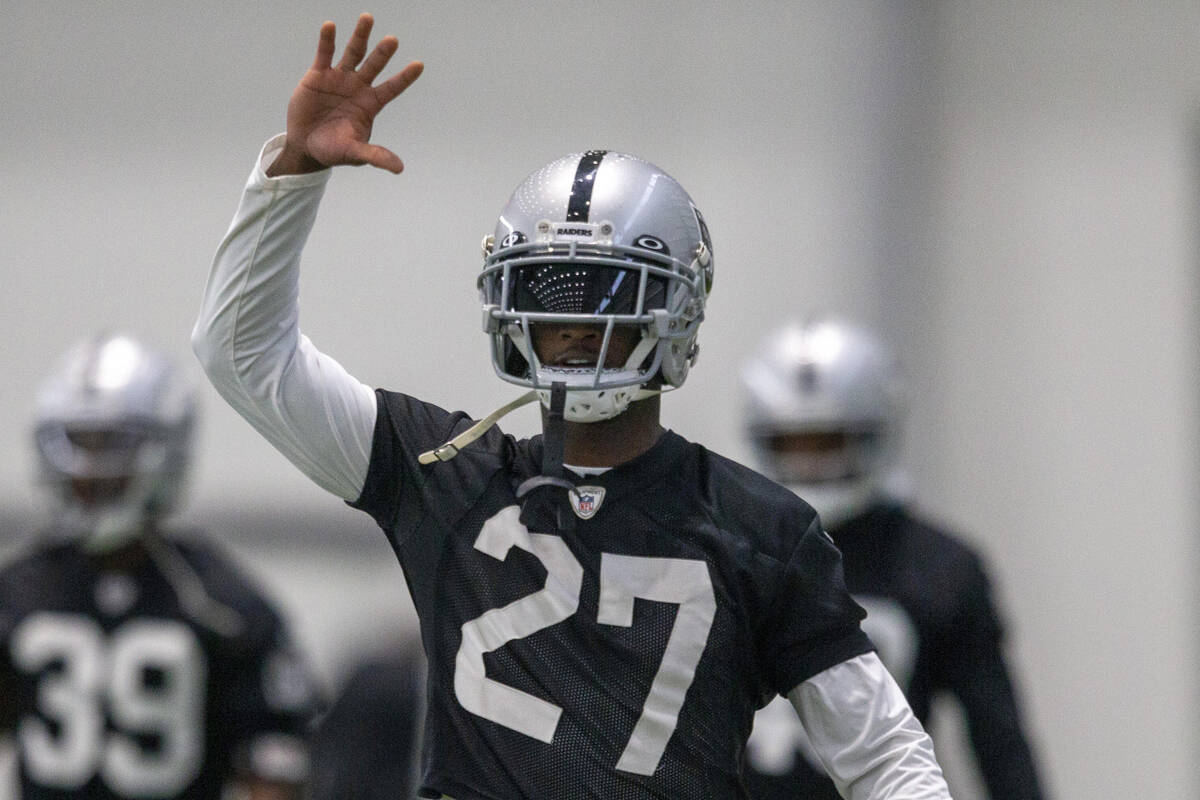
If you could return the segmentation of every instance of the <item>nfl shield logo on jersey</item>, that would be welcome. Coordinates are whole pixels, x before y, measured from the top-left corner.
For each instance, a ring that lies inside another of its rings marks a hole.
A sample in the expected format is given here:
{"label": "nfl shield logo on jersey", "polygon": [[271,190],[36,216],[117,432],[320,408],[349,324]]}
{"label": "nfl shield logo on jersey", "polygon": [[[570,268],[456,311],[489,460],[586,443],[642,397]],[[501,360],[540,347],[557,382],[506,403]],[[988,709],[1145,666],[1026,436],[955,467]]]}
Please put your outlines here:
{"label": "nfl shield logo on jersey", "polygon": [[578,486],[575,491],[569,493],[570,501],[575,514],[581,519],[589,519],[597,513],[603,501],[606,491],[604,487],[596,486]]}

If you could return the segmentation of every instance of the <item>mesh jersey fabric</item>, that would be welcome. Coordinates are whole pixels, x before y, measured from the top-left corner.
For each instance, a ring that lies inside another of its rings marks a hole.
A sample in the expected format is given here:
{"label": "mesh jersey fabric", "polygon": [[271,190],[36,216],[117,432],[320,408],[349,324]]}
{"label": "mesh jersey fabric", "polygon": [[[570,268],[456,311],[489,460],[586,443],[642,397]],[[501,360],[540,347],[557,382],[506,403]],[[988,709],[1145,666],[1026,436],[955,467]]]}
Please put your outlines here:
{"label": "mesh jersey fabric", "polygon": [[[148,556],[129,571],[108,570],[70,541],[41,548],[12,562],[0,572],[0,687],[14,716],[21,794],[27,800],[110,800],[131,796],[164,800],[216,800],[235,770],[248,768],[251,747],[274,736],[302,740],[317,710],[312,679],[290,640],[282,619],[252,584],[217,547],[207,542],[178,541],[171,544],[213,598],[237,616],[237,630],[213,630],[182,605],[175,588]],[[34,727],[50,734],[44,742],[27,735]],[[123,758],[111,755],[122,748],[131,748]],[[64,687],[71,701],[63,704]]]}
{"label": "mesh jersey fabric", "polygon": [[[740,765],[753,714],[766,700],[835,664],[873,649],[858,625],[864,614],[845,591],[839,554],[808,505],[758,474],[668,431],[642,456],[581,482],[605,490],[596,514],[559,531],[545,508],[520,506],[515,487],[541,470],[541,436],[519,441],[494,428],[450,462],[419,466],[416,457],[471,424],[470,418],[399,393],[381,392],[371,462],[362,496],[352,505],[370,512],[386,533],[400,559],[418,613],[428,664],[428,703],[423,742],[422,796],[445,794],[460,800],[569,797],[650,798],[744,797]],[[634,597],[628,622],[612,622],[612,586],[641,569]],[[638,738],[644,706],[669,693],[683,697],[674,717],[658,718],[647,737]],[[521,709],[554,714],[560,714],[543,739],[519,729]],[[650,598],[691,592],[704,583],[714,602],[706,627],[698,603]],[[628,754],[643,755],[667,735],[660,755],[630,770],[617,767]],[[509,698],[473,714],[462,703],[475,693]],[[703,632],[698,659],[689,668],[678,641]],[[519,545],[483,552],[496,537]],[[665,575],[668,567],[686,568],[687,582]],[[482,660],[482,671],[471,672],[472,659]],[[477,646],[479,635],[499,646]],[[505,718],[510,700],[518,718]]]}
{"label": "mesh jersey fabric", "polygon": [[[847,588],[872,614],[864,626],[879,648],[879,654],[904,691],[917,718],[926,724],[935,695],[952,693],[963,705],[976,758],[991,797],[1009,800],[1042,800],[1044,795],[1018,708],[1017,695],[1003,651],[1003,628],[981,557],[960,539],[922,521],[901,505],[883,501],[831,532],[843,554]],[[746,773],[747,786],[754,800],[773,800],[799,796],[816,800],[840,800],[832,782],[799,750],[785,754],[778,750],[780,738],[795,740],[794,715],[780,714],[777,720],[766,711],[772,743],[763,742],[764,750],[758,753],[756,737],[752,738]]]}

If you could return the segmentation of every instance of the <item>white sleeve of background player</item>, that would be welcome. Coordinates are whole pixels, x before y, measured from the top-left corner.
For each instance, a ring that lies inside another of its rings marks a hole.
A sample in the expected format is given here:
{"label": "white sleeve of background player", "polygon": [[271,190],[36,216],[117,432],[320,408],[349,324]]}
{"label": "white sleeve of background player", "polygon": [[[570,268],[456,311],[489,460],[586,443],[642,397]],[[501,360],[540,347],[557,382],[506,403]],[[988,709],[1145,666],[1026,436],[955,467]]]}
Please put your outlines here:
{"label": "white sleeve of background player", "polygon": [[800,718],[819,758],[842,796],[848,800],[947,800],[950,796],[940,767],[935,759],[932,742],[915,716],[901,690],[875,653],[868,653],[843,662],[823,671],[795,687],[788,695]]}
{"label": "white sleeve of background player", "polygon": [[356,500],[365,484],[377,411],[374,391],[347,373],[338,362],[318,351],[299,329],[299,262],[331,170],[269,179],[264,171],[284,146],[283,134],[267,142],[245,187],[237,213],[215,255],[192,338],[192,346],[215,388],[227,402],[294,464],[320,486],[345,499]]}

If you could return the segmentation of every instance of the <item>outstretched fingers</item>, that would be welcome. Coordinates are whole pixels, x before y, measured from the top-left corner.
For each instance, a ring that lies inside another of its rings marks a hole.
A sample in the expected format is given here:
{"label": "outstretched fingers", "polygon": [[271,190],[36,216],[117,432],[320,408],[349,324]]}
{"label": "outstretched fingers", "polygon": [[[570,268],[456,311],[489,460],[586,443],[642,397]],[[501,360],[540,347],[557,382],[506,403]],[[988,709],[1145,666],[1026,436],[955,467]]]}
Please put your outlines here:
{"label": "outstretched fingers", "polygon": [[335,50],[335,43],[336,25],[331,21],[326,21],[321,25],[317,50],[312,67],[313,70],[322,71],[330,67]]}
{"label": "outstretched fingers", "polygon": [[359,70],[359,75],[362,80],[369,84],[373,82],[387,64],[398,48],[398,39],[394,36],[386,36],[379,42]]}
{"label": "outstretched fingers", "polygon": [[421,73],[424,65],[415,61],[377,86],[373,85],[399,48],[396,36],[384,36],[368,54],[368,44],[374,21],[369,13],[360,16],[339,60],[334,66],[336,27],[333,22],[322,23],[316,55],[311,69],[301,80],[289,102],[287,124],[288,145],[296,157],[286,166],[300,168],[346,164],[370,165],[396,173],[403,171],[401,159],[388,149],[369,142],[373,120],[382,108],[407,88]]}
{"label": "outstretched fingers", "polygon": [[375,89],[377,99],[381,106],[385,105],[404,91],[422,74],[424,66],[421,61],[412,61],[399,72],[378,85]]}
{"label": "outstretched fingers", "polygon": [[373,26],[373,17],[368,13],[362,13],[359,18],[354,31],[347,43],[342,58],[337,66],[342,70],[353,71],[362,60],[367,51],[367,45],[370,33]]}

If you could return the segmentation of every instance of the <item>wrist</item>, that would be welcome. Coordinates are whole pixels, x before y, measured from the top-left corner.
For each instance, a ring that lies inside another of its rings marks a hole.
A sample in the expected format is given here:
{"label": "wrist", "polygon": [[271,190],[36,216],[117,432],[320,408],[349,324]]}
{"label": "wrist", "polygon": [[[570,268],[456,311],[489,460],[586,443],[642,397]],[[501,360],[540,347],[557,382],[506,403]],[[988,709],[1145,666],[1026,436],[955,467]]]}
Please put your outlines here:
{"label": "wrist", "polygon": [[326,166],[306,153],[297,151],[286,144],[275,159],[265,171],[267,177],[277,177],[288,175],[307,174],[324,170]]}

